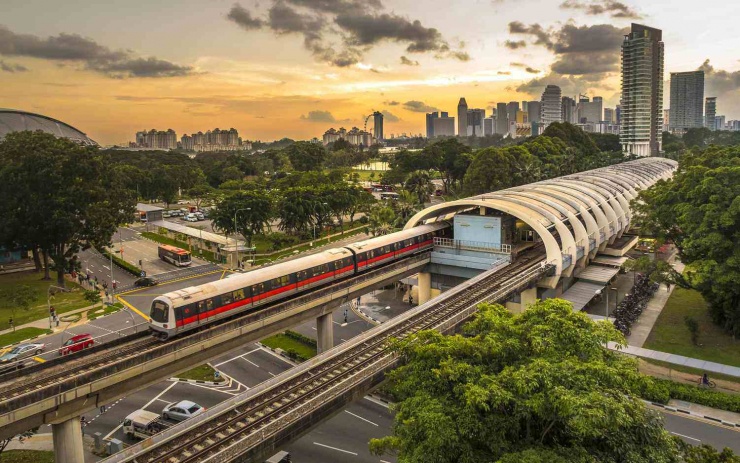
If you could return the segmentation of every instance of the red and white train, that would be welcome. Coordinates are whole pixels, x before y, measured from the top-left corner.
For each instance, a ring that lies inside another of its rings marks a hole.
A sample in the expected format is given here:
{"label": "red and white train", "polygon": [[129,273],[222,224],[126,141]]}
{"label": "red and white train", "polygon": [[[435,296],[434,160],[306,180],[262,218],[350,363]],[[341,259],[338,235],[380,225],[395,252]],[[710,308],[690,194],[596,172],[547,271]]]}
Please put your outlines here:
{"label": "red and white train", "polygon": [[356,243],[242,274],[235,274],[225,279],[168,293],[154,299],[150,311],[149,328],[153,335],[163,340],[242,312],[251,312],[267,304],[282,300],[312,288],[338,280],[347,278],[410,255],[432,248],[434,237],[443,236],[450,229],[447,222],[438,222]]}

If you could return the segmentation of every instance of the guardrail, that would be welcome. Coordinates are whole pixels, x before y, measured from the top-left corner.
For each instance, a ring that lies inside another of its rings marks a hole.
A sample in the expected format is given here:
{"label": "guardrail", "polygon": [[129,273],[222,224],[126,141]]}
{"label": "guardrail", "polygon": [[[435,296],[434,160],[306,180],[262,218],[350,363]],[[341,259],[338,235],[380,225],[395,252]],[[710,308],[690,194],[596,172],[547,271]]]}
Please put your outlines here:
{"label": "guardrail", "polygon": [[458,249],[465,249],[483,251],[511,254],[511,244],[501,244],[497,245],[493,243],[463,240],[457,240],[448,238],[434,237],[434,245],[437,246]]}

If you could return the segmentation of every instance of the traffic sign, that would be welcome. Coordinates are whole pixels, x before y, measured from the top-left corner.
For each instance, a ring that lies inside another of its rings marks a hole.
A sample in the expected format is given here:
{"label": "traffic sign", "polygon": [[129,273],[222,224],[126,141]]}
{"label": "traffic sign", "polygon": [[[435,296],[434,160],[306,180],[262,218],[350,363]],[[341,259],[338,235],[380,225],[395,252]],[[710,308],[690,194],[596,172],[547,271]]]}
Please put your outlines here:
{"label": "traffic sign", "polygon": [[146,272],[142,270],[140,273],[140,277],[144,277],[146,276]]}

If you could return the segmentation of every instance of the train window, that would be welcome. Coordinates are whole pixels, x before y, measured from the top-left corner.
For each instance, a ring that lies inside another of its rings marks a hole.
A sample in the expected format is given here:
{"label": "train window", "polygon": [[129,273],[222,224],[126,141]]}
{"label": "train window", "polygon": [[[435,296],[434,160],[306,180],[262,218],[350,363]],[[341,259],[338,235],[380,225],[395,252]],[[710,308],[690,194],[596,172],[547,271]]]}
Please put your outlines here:
{"label": "train window", "polygon": [[200,314],[205,312],[205,303],[202,301],[196,303],[197,312]]}
{"label": "train window", "polygon": [[235,301],[239,301],[244,299],[245,297],[244,289],[241,289],[237,290],[232,293],[234,302]]}
{"label": "train window", "polygon": [[374,250],[369,250],[367,254],[368,258],[370,258],[374,257],[375,254]]}
{"label": "train window", "polygon": [[264,291],[264,283],[260,283],[256,285],[255,285],[252,287],[253,295],[258,295],[263,293]]}
{"label": "train window", "polygon": [[225,305],[230,304],[233,300],[232,293],[226,293],[221,296],[221,305]]}
{"label": "train window", "polygon": [[208,311],[212,310],[214,305],[213,300],[214,299],[207,299],[206,302],[206,308]]}
{"label": "train window", "polygon": [[281,276],[283,277],[276,278],[272,281],[272,285],[273,289],[279,288],[284,286],[288,284],[289,280],[288,276]]}
{"label": "train window", "polygon": [[328,273],[330,271],[330,267],[328,263],[322,265],[322,273]]}

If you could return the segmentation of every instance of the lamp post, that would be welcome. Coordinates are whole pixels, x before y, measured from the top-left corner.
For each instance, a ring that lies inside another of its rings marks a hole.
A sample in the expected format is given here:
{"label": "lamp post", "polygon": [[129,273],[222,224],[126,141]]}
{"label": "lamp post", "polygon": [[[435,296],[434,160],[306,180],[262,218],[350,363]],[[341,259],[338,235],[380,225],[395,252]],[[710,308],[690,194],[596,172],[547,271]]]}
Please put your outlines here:
{"label": "lamp post", "polygon": [[[615,310],[617,309],[618,305],[618,288],[612,287],[610,287],[610,290],[615,291]],[[608,309],[607,307],[607,311],[608,313]]]}
{"label": "lamp post", "polygon": [[236,210],[235,213],[234,217],[235,237],[235,249],[237,265],[238,265],[239,261],[238,247],[237,234],[238,229],[237,224],[237,218],[238,212],[243,211],[251,211],[251,208],[247,207],[249,208],[241,208]]}

